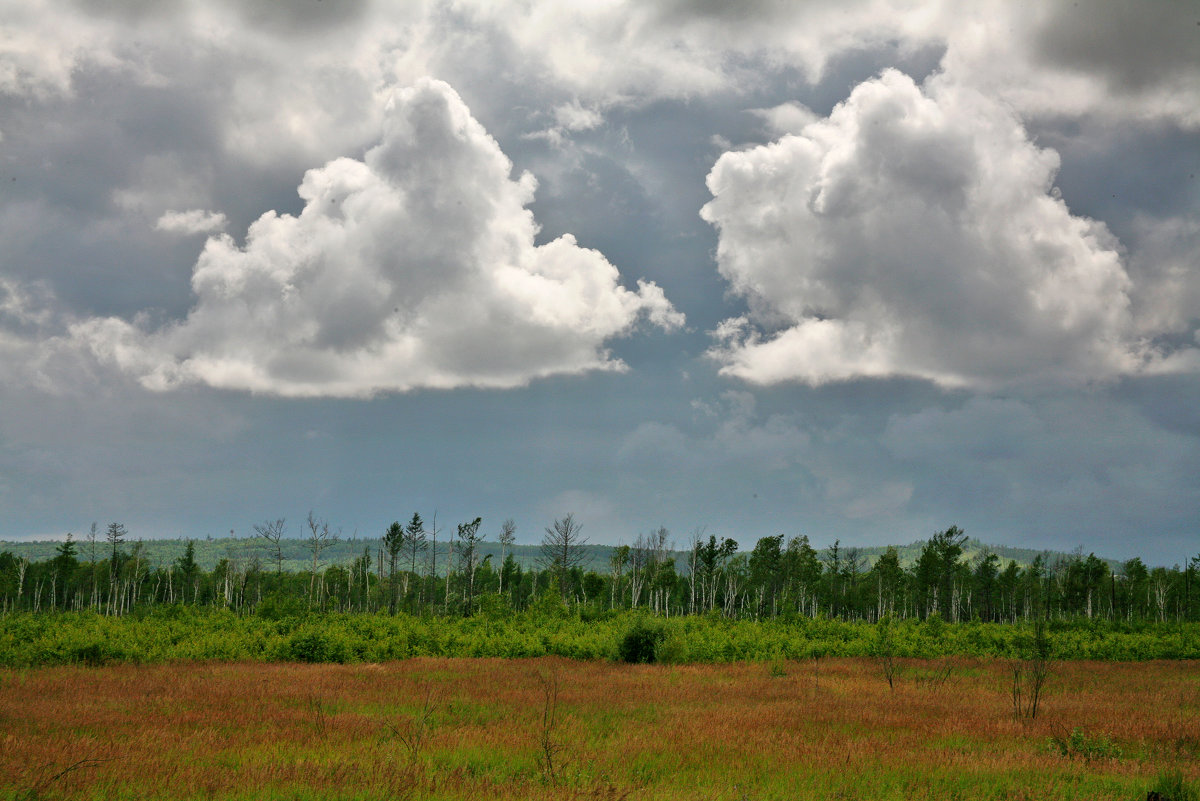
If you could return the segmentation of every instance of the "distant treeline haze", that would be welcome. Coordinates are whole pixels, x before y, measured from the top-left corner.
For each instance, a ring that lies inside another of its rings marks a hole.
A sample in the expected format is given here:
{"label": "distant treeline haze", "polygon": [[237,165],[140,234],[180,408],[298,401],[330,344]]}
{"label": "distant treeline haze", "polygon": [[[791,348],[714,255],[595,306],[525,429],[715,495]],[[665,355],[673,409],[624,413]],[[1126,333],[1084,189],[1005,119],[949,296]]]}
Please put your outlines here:
{"label": "distant treeline haze", "polygon": [[766,536],[747,553],[732,539],[693,533],[685,550],[677,550],[666,527],[638,537],[631,546],[589,546],[571,514],[547,527],[540,546],[516,546],[513,521],[503,521],[497,542],[484,542],[479,518],[448,528],[415,514],[405,523],[395,522],[379,539],[345,541],[323,521],[309,514],[301,538],[289,537],[284,519],[255,525],[253,538],[220,541],[225,552],[205,565],[196,555],[206,542],[174,541],[175,555],[164,559],[163,543],[132,541],[121,523],[55,544],[44,560],[0,552],[0,611],[94,610],[111,616],[160,605],[219,607],[245,613],[322,611],[451,615],[521,611],[544,599],[592,610],[643,609],[656,615],[720,615],[732,618],[819,617],[874,621],[883,617],[1014,622],[1036,618],[1098,618],[1110,620],[1198,620],[1200,616],[1196,579],[1200,553],[1181,566],[1148,568],[1138,557],[1119,564],[1090,555],[1029,553],[1028,561],[1006,559],[952,527],[908,548],[860,549],[839,544],[818,552],[805,537]]}

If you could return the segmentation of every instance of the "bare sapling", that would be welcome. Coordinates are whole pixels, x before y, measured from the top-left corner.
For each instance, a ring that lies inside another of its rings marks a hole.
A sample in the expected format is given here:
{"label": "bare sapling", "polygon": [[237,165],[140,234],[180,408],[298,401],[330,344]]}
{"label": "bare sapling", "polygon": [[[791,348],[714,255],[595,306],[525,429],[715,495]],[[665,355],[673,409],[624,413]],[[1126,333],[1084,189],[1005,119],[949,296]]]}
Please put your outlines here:
{"label": "bare sapling", "polygon": [[538,676],[542,691],[542,713],[536,736],[537,742],[537,762],[543,781],[551,785],[558,784],[568,763],[561,735],[562,713],[559,700],[560,686],[560,676],[557,668],[544,672],[539,672]]}
{"label": "bare sapling", "polygon": [[422,703],[417,709],[400,727],[388,722],[384,723],[386,729],[400,742],[407,754],[410,764],[417,762],[436,727],[436,717],[440,706],[440,702],[431,685],[425,684]]}
{"label": "bare sapling", "polygon": [[1028,658],[1013,660],[1010,664],[1012,681],[1010,691],[1014,717],[1021,718],[1036,719],[1039,710],[1044,689],[1051,671],[1051,648],[1044,621],[1039,619],[1035,622],[1033,639]]}
{"label": "bare sapling", "polygon": [[36,775],[24,792],[14,797],[31,801],[43,798],[45,793],[55,784],[69,775],[77,771],[90,769],[115,760],[120,757],[103,757],[89,756],[74,761],[61,767],[53,763],[44,765],[36,771]]}
{"label": "bare sapling", "polygon": [[895,683],[900,671],[900,666],[895,657],[895,646],[891,620],[890,616],[886,615],[878,620],[876,627],[876,655],[890,690],[894,691]]}

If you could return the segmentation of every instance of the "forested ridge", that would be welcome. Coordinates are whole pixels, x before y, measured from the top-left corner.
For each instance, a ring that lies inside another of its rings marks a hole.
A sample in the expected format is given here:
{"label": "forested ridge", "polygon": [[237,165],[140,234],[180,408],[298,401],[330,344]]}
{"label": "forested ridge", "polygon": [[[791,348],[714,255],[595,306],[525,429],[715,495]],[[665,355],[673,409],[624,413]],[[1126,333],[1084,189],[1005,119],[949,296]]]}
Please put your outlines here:
{"label": "forested ridge", "polygon": [[589,545],[571,514],[549,526],[539,546],[516,545],[513,521],[503,521],[498,543],[483,540],[480,518],[448,528],[415,514],[405,523],[395,522],[380,538],[347,540],[311,513],[303,525],[305,538],[287,538],[283,519],[255,525],[255,537],[217,541],[147,542],[134,540],[121,523],[49,545],[53,550],[41,559],[0,551],[0,612],[92,611],[109,616],[172,605],[226,609],[239,614],[351,612],[451,616],[527,611],[549,594],[580,615],[634,609],[663,617],[716,614],[731,619],[817,618],[873,622],[879,618],[1010,623],[1038,618],[1168,622],[1200,620],[1196,581],[1200,553],[1173,567],[1149,567],[1138,557],[1119,563],[1078,551],[1068,554],[1025,551],[1007,559],[953,526],[907,548],[813,547],[807,537],[766,536],[744,551],[734,539],[692,534],[685,549],[677,549],[669,531],[662,527],[621,547]]}

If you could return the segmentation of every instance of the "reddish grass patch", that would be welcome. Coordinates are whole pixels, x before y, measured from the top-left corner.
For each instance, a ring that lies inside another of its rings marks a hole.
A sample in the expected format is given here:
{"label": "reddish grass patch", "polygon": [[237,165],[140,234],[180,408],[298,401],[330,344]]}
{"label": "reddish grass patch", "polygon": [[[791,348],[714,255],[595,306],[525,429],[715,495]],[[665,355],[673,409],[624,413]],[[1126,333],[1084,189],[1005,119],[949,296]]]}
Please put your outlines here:
{"label": "reddish grass patch", "polygon": [[[0,793],[15,798],[34,790],[49,798],[282,798],[286,797],[425,798],[686,798],[805,797],[845,791],[863,797],[935,797],[947,787],[958,787],[970,797],[1009,797],[1068,798],[1080,790],[1090,797],[1131,798],[1160,771],[1179,767],[1190,780],[1200,779],[1200,671],[1194,662],[1057,664],[1037,721],[1013,717],[1004,662],[955,659],[945,682],[925,681],[941,664],[908,662],[893,693],[871,660],[838,659],[765,665],[634,666],[549,659],[531,660],[418,659],[381,665],[189,664],[0,671]],[[553,734],[568,765],[559,782],[547,784],[535,757],[545,698],[538,673],[557,673],[563,717]],[[1119,744],[1121,758],[1085,762],[1066,758],[1046,745],[1051,737],[1077,729]],[[403,743],[420,725],[422,737],[416,750]]]}

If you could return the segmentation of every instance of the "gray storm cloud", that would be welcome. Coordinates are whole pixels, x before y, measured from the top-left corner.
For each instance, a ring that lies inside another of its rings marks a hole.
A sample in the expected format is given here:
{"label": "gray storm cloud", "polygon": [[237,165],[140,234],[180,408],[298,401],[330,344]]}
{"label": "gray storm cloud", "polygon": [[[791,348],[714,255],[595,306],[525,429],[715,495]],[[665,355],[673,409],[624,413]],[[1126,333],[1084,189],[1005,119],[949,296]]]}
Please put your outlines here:
{"label": "gray storm cloud", "polygon": [[618,270],[597,251],[578,246],[570,234],[535,247],[536,224],[527,206],[537,184],[529,174],[510,179],[512,165],[454,91],[444,83],[428,80],[394,93],[387,103],[381,140],[360,160],[340,158],[307,172],[299,190],[305,206],[298,216],[267,212],[250,226],[243,246],[227,235],[209,238],[191,276],[196,302],[185,321],[151,331],[117,318],[90,319],[72,326],[70,335],[153,390],[188,383],[286,396],[360,396],[425,387],[514,387],[540,376],[625,368],[603,347],[607,340],[630,333],[642,319],[668,330],[684,322],[655,283],[638,282],[636,292],[620,286]]}
{"label": "gray storm cloud", "polygon": [[[395,519],[397,502],[516,519],[527,534],[572,508],[600,543],[661,522],[680,533],[697,524],[743,539],[791,530],[868,545],[924,536],[953,522],[990,541],[1169,560],[1194,551],[1199,447],[1200,216],[1200,69],[1195,4],[902,0],[815,2],[415,0],[403,3],[248,0],[0,0],[0,497],[6,537],[82,530],[94,519],[125,520],[138,535],[217,533],[267,515],[318,512],[365,531]],[[698,218],[706,176],[723,150],[709,213],[718,228]],[[525,385],[517,392],[404,392],[405,388]],[[634,333],[681,322],[676,305],[698,329],[667,338]],[[373,402],[292,403],[282,396],[372,396]],[[449,82],[396,94],[429,74]],[[569,382],[535,378],[593,371]]]}

